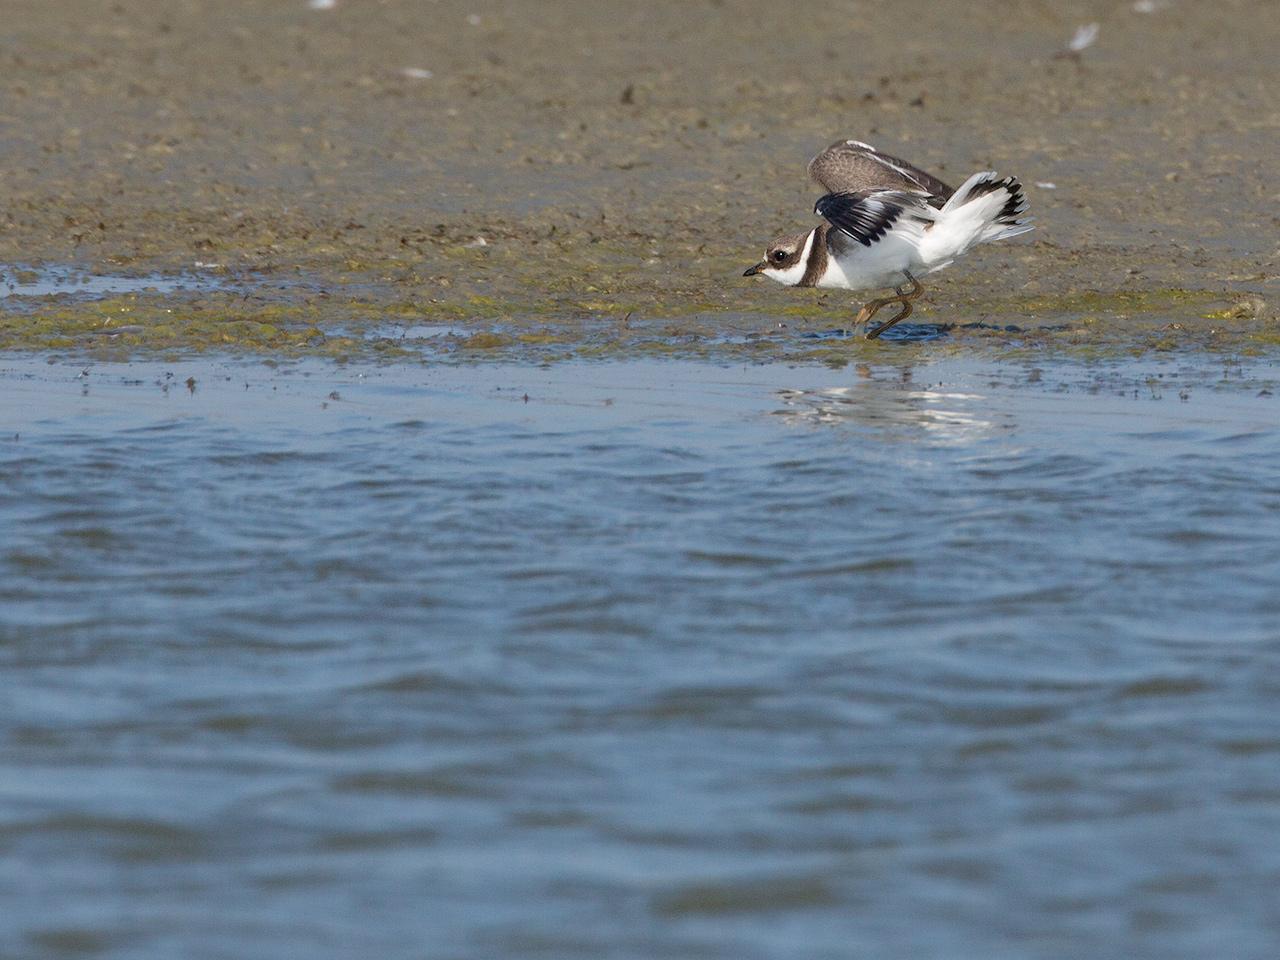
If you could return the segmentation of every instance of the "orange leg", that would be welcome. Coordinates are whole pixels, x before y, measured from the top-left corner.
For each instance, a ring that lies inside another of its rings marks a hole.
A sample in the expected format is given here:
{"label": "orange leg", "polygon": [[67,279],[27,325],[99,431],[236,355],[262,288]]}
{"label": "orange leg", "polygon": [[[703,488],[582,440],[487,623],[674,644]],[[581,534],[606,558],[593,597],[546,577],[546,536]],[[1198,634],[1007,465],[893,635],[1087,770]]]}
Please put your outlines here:
{"label": "orange leg", "polygon": [[872,300],[860,310],[854,323],[868,322],[882,307],[895,303],[901,304],[902,309],[897,315],[867,332],[865,339],[871,340],[879,337],[888,329],[910,316],[913,311],[912,302],[923,294],[923,287],[911,274],[903,272],[912,285],[911,291],[903,293],[902,287],[895,287],[896,297]]}

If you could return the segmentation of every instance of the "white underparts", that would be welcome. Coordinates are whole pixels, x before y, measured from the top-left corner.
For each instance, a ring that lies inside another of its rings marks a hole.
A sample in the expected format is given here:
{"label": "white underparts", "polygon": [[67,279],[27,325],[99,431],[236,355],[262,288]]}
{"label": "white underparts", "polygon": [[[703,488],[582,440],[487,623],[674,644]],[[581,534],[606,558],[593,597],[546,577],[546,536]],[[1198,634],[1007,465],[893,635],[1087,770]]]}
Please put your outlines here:
{"label": "white underparts", "polygon": [[1005,210],[1016,188],[1002,184],[984,193],[978,189],[1000,181],[998,175],[984,171],[969,178],[940,210],[905,210],[882,237],[868,246],[853,241],[840,245],[842,256],[829,258],[826,270],[815,285],[828,288],[859,289],[896,286],[905,283],[907,271],[918,277],[943,268],[977,244],[1010,238],[1033,228],[1024,216],[1025,202],[1012,211]]}

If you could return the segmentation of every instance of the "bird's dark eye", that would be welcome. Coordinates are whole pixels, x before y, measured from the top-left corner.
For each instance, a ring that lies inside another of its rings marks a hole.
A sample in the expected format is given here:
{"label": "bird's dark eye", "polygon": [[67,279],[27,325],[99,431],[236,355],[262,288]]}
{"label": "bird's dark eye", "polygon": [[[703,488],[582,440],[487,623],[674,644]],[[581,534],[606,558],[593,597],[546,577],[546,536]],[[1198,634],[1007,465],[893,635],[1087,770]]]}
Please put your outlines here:
{"label": "bird's dark eye", "polygon": [[785,252],[781,250],[777,250],[772,253],[772,259],[778,262],[782,262],[786,257]]}

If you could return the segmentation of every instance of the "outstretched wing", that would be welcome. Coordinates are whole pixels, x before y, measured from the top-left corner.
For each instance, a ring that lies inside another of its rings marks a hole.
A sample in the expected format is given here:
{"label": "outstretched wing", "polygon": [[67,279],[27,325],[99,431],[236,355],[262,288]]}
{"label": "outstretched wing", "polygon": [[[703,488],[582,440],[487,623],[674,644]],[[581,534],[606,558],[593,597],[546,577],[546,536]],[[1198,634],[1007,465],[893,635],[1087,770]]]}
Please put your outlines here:
{"label": "outstretched wing", "polygon": [[897,223],[914,222],[922,226],[931,223],[936,217],[936,212],[928,203],[931,197],[923,193],[898,190],[872,190],[866,191],[829,193],[815,203],[815,211],[843,234],[868,247],[882,239]]}
{"label": "outstretched wing", "polygon": [[813,158],[808,167],[809,175],[830,194],[862,192],[876,190],[919,191],[929,195],[931,206],[939,207],[953,194],[953,189],[941,180],[903,160],[880,152],[868,144],[853,140],[844,140],[833,144]]}

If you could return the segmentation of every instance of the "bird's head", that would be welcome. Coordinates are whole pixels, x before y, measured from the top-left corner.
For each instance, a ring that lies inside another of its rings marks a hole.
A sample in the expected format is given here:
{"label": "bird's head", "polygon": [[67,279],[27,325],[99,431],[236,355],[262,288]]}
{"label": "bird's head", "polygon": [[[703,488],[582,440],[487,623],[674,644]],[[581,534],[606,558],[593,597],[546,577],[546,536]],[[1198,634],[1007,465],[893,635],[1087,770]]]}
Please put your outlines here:
{"label": "bird's head", "polygon": [[798,283],[805,271],[805,255],[807,251],[810,232],[780,237],[770,243],[762,260],[744,271],[744,276],[764,275],[778,282],[790,285]]}

